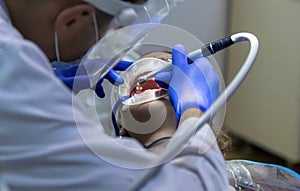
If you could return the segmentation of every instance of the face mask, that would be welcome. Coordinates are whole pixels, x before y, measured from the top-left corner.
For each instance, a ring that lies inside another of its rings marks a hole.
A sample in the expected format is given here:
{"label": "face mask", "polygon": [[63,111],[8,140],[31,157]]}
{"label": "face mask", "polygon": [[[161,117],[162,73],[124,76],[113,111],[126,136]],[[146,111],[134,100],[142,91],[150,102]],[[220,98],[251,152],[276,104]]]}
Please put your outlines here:
{"label": "face mask", "polygon": [[79,58],[73,61],[69,62],[59,61],[55,61],[51,62],[51,65],[53,69],[66,69],[76,65],[79,65],[82,59],[82,58],[83,57]]}

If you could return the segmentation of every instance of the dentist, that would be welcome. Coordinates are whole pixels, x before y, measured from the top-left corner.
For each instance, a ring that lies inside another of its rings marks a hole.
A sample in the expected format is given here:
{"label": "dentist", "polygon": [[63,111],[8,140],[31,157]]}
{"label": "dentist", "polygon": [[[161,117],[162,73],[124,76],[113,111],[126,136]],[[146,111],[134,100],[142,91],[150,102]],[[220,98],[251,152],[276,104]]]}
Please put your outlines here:
{"label": "dentist", "polygon": [[[131,163],[138,161],[152,162],[156,156],[144,150],[137,151],[124,151],[123,147],[109,144],[112,138],[108,136],[103,132],[99,134],[99,127],[97,123],[90,119],[83,106],[78,102],[72,100],[72,93],[62,80],[55,75],[51,64],[54,61],[65,62],[55,67],[67,67],[86,53],[96,40],[104,35],[116,18],[115,12],[101,10],[101,1],[105,5],[118,2],[128,8],[143,4],[144,2],[113,0],[106,1],[96,0],[0,0],[0,139],[0,162],[3,178],[11,191],[69,191],[122,190],[128,188],[135,178],[147,169],[135,169],[118,166],[110,162],[107,158],[127,161]],[[184,150],[173,159],[162,165],[160,171],[148,180],[140,190],[228,190],[228,179],[224,160],[210,128],[206,127],[198,132]],[[184,80],[191,81],[193,85],[200,78],[194,75],[190,78],[175,79],[176,72],[182,76],[182,72],[175,70],[170,83],[174,97],[172,102],[176,105],[182,126],[190,120],[194,120],[201,115],[201,108],[198,104],[198,100],[205,100],[205,107],[210,105],[215,95],[211,95],[195,90],[197,101],[185,100],[186,96],[180,96],[175,93],[184,91]],[[213,69],[204,65],[205,75],[209,76],[208,80],[200,76],[205,88],[214,88],[218,80]],[[85,136],[89,138],[88,143],[109,157],[103,158],[95,154],[86,143],[77,129],[78,124]],[[141,145],[134,139],[129,138],[124,140],[114,140],[125,145],[129,145],[137,149],[142,149]],[[185,56],[175,51],[178,68],[187,63],[178,63]],[[185,75],[193,70],[192,66],[184,70]],[[199,153],[200,147],[207,152]],[[74,113],[81,117],[75,119]],[[99,26],[99,30],[95,30],[95,26]]]}

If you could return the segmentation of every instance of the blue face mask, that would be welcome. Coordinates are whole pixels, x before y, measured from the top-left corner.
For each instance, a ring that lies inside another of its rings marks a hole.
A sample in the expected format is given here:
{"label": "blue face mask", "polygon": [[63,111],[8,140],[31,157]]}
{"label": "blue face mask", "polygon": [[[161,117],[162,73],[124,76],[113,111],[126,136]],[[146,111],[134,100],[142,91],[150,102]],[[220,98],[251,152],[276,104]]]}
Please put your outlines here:
{"label": "blue face mask", "polygon": [[79,58],[73,61],[69,62],[59,61],[55,61],[51,62],[51,65],[53,69],[66,69],[76,65],[79,65],[82,59],[82,58],[83,57]]}

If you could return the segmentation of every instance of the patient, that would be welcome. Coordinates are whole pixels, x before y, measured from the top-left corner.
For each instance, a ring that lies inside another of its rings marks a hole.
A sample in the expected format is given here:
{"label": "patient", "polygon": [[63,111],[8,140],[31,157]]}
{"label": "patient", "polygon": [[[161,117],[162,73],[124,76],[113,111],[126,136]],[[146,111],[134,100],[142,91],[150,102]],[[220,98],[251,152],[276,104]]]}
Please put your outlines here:
{"label": "patient", "polygon": [[[131,97],[116,108],[115,115],[115,125],[116,135],[135,137],[143,146],[151,151],[162,151],[175,132],[178,124],[177,124],[175,112],[171,103],[168,97],[168,90],[160,87],[153,79],[149,79],[145,84],[141,85],[137,84],[137,78],[164,65],[171,60],[171,54],[168,52],[155,52],[144,55],[141,59],[137,61],[123,73],[120,73],[125,80],[125,83],[116,89],[116,100],[129,95]],[[220,131],[214,131],[218,138],[218,142],[221,149],[225,150],[230,143],[230,139],[226,135],[219,132]],[[133,104],[132,100],[136,101]]]}
{"label": "patient", "polygon": [[128,105],[124,104],[118,107],[116,114],[117,123],[120,135],[123,136],[130,136],[135,138],[146,148],[151,148],[166,143],[172,136],[175,132],[176,128],[176,117],[172,105],[168,99],[167,90],[160,87],[153,79],[149,79],[144,85],[137,85],[137,78],[167,63],[164,58],[170,58],[170,54],[165,52],[157,52],[157,53],[149,54],[144,56],[130,67],[129,67],[125,73],[121,74],[125,80],[124,84],[118,87],[118,98],[128,95],[132,98],[126,102],[131,101]]}

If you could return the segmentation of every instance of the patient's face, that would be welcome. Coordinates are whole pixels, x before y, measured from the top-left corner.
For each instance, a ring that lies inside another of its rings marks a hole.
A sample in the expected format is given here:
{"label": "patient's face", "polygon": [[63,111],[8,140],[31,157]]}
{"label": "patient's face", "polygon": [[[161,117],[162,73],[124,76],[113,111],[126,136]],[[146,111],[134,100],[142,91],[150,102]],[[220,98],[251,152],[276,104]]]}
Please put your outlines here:
{"label": "patient's face", "polygon": [[[119,122],[121,127],[126,129],[129,135],[138,139],[142,137],[144,138],[155,134],[159,136],[167,135],[171,135],[175,132],[176,126],[176,119],[174,110],[171,103],[167,97],[162,98],[131,106],[126,110],[121,112],[121,119]],[[147,97],[147,93],[148,94],[155,92],[155,94],[159,95],[168,91],[168,90],[160,87],[153,79],[149,79],[146,83],[140,86],[136,84],[135,86],[131,87],[131,91],[130,95],[135,96],[139,98]],[[152,53],[143,57],[153,57],[165,59],[165,61],[169,61],[170,55],[163,52],[158,52]]]}
{"label": "patient's face", "polygon": [[[143,135],[147,135],[155,133],[163,129],[168,132],[172,129],[175,129],[176,125],[176,119],[174,110],[170,100],[166,97],[163,98],[157,99],[139,104],[137,105],[133,105],[126,109],[121,112],[121,119],[120,123],[122,127],[126,129],[129,135],[136,137],[138,134]],[[147,96],[147,93],[157,92],[157,94],[162,91],[167,91],[167,90],[160,88],[159,85],[154,82],[154,80],[150,80],[150,85],[146,83],[137,94],[136,91],[136,87],[132,90],[132,95],[139,97]]]}

